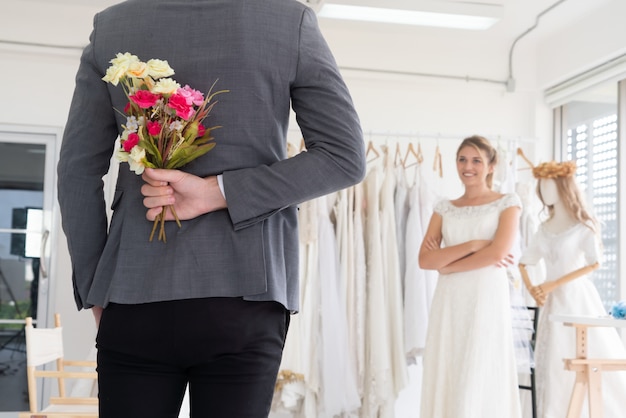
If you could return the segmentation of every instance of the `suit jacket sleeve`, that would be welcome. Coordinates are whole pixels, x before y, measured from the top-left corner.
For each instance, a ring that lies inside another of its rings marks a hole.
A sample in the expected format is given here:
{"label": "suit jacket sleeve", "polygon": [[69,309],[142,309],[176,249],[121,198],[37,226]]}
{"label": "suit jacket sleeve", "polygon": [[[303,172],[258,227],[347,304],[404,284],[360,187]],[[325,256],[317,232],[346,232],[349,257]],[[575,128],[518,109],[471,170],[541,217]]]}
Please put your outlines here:
{"label": "suit jacket sleeve", "polygon": [[76,78],[76,85],[64,134],[57,168],[58,178],[58,198],[62,215],[62,225],[68,241],[68,247],[72,262],[74,294],[78,309],[91,307],[86,301],[95,271],[107,238],[107,220],[102,178],[109,170],[111,156],[118,134],[118,130],[106,84],[102,80],[93,57],[93,49],[91,43],[83,52]]}
{"label": "suit jacket sleeve", "polygon": [[290,86],[292,105],[299,126],[302,132],[307,150],[291,158],[268,165],[223,172],[223,178],[226,198],[231,219],[235,229],[241,229],[261,221],[279,210],[352,185],[362,180],[365,173],[365,153],[361,126],[349,93],[330,50],[319,29],[314,12],[308,8],[304,11],[300,27],[297,69]]}

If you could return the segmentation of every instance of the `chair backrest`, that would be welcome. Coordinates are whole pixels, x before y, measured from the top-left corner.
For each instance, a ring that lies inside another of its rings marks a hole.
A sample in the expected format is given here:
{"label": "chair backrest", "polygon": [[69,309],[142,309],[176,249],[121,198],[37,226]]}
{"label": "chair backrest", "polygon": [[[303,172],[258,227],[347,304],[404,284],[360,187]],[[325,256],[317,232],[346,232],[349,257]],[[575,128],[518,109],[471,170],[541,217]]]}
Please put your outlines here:
{"label": "chair backrest", "polygon": [[[72,361],[64,359],[63,337],[59,314],[55,314],[55,328],[34,328],[32,318],[26,318],[25,333],[26,337],[27,377],[30,413],[39,413],[38,402],[37,379],[54,379],[57,383],[58,396],[52,397],[48,400],[50,410],[55,411],[47,416],[81,417],[90,416],[97,417],[97,397],[83,397],[67,396],[66,391],[66,379],[90,379],[95,382],[98,376],[95,370],[96,363],[92,361]],[[82,370],[76,371],[68,371],[65,367],[82,368]],[[54,364],[50,369],[44,370],[39,366],[44,366]],[[20,417],[29,415],[20,413]]]}
{"label": "chair backrest", "polygon": [[63,358],[63,341],[62,328],[59,324],[55,324],[55,328],[34,328],[32,324],[32,318],[28,317],[26,320],[26,325],[25,332],[26,336],[27,366],[40,366],[50,362],[58,360]]}

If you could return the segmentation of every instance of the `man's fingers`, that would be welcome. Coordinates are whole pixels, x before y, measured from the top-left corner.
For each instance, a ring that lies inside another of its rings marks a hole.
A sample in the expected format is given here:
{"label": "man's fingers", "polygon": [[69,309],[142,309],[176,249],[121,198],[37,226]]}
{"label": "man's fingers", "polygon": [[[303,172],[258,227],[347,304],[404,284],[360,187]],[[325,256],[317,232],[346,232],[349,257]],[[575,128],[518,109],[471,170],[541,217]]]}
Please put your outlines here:
{"label": "man's fingers", "polygon": [[153,184],[156,185],[163,185],[180,181],[184,176],[186,174],[179,170],[165,169],[161,169],[145,168],[143,176],[146,181],[151,184],[160,182],[165,184]]}

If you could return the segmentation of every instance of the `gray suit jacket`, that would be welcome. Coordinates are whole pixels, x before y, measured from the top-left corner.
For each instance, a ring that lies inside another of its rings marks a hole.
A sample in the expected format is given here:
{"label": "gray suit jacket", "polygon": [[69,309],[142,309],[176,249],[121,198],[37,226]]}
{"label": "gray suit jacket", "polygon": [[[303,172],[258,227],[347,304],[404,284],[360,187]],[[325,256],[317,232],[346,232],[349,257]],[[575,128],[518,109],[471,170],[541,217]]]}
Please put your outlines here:
{"label": "gray suit jacket", "polygon": [[[58,166],[58,197],[72,262],[75,297],[78,308],[105,306],[110,302],[129,304],[214,296],[242,296],[249,300],[276,300],[292,311],[298,310],[298,255],[297,204],[351,185],[363,179],[365,166],[362,131],[349,94],[330,51],[319,30],[314,12],[294,0],[129,0],[95,15],[90,42],[82,55]],[[114,144],[125,118],[112,109],[123,109],[127,101],[121,89],[101,81],[114,55],[128,51],[144,61],[154,58],[168,60],[178,82],[206,92],[217,78],[217,88],[231,91],[221,95],[205,125],[224,127],[214,132],[217,145],[212,151],[183,168],[201,177],[222,173],[228,208],[185,221],[180,229],[172,222],[167,222],[167,243],[147,241],[153,224],[146,220],[140,189],[143,180],[122,163],[112,206],[114,212],[108,232],[102,178],[108,171]],[[306,142],[307,151],[287,160],[286,142],[291,104]]]}

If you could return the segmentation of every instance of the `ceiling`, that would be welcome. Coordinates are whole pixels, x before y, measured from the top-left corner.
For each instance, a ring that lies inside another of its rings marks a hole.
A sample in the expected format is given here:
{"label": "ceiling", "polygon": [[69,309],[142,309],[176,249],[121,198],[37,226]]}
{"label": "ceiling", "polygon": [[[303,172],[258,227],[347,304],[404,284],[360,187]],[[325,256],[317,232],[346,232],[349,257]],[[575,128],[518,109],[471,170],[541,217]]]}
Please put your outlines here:
{"label": "ceiling", "polygon": [[[401,8],[404,4],[412,7],[416,4],[439,4],[450,10],[466,8],[475,5],[499,5],[503,8],[502,18],[497,24],[482,34],[493,41],[498,40],[509,43],[537,23],[539,24],[532,32],[542,35],[547,34],[580,19],[586,14],[611,1],[621,1],[618,0],[452,0],[324,0],[298,0],[308,4],[315,9],[319,9],[324,3],[340,3],[372,5],[390,8],[396,7]],[[109,6],[122,2],[122,0],[45,0],[46,5],[69,6],[79,6],[89,13],[100,10]],[[341,21],[337,24],[356,30],[362,29],[364,25],[348,21]],[[393,25],[387,24],[378,24],[380,28],[390,30]],[[24,3],[33,2],[42,4],[43,0],[20,0]],[[440,34],[442,29],[431,28],[432,34]],[[321,19],[321,25],[332,24],[325,19]],[[367,23],[368,28],[372,28],[373,23]],[[86,18],[91,22],[91,16]],[[542,15],[538,22],[537,17]]]}
{"label": "ceiling", "polygon": [[[481,54],[483,49],[489,52],[496,67],[493,71],[494,78],[506,79],[508,57],[514,45],[530,48],[552,33],[577,22],[596,9],[616,0],[362,0],[362,4],[389,7],[427,2],[444,4],[448,7],[463,7],[473,3],[500,4],[503,9],[501,20],[488,30],[476,31],[343,21],[320,18],[320,25],[334,52],[340,66],[376,69],[384,68],[410,72],[436,71],[448,71],[453,68],[462,74],[471,72],[475,62],[490,56]],[[19,47],[24,44],[53,46],[60,45],[79,51],[84,45],[90,32],[93,14],[123,0],[21,0],[2,5],[3,10],[14,17],[5,20],[6,25],[0,26],[0,46],[15,44]],[[26,148],[12,148],[0,145],[0,153],[4,158],[4,166],[8,168],[10,162],[22,161],[26,158],[42,158],[42,154]],[[342,0],[299,0],[318,10],[321,3],[340,3]],[[423,44],[434,42],[437,46],[425,51]],[[11,181],[0,174],[0,187]],[[419,58],[410,60],[406,57],[412,54]],[[29,164],[12,164],[13,170],[20,166]],[[28,178],[28,184],[35,185],[36,181]],[[50,19],[50,13],[56,13],[56,19]],[[352,4],[360,0],[343,0]]]}
{"label": "ceiling", "polygon": [[[488,71],[481,70],[480,77],[505,81],[510,78],[509,56],[523,48],[532,48],[545,37],[584,18],[588,14],[610,2],[618,2],[624,0],[298,0],[318,10],[324,4],[346,3],[389,8],[411,7],[417,9],[416,5],[427,5],[446,8],[449,12],[474,7],[501,6],[501,20],[487,30],[463,30],[329,19],[320,17],[320,25],[341,67],[352,68],[400,71],[411,73],[449,73],[451,68],[460,75],[476,73],[476,63],[487,63]],[[43,44],[49,46],[59,45],[79,49],[85,45],[91,28],[93,13],[123,0],[22,0],[9,3],[9,16],[13,7],[17,18],[25,21],[21,24],[9,20],[6,29],[0,28],[0,45],[5,41],[20,43]],[[32,31],[31,22],[35,22],[39,30]],[[50,19],[50,13],[58,14],[54,19]]]}

